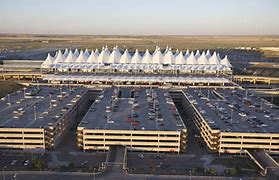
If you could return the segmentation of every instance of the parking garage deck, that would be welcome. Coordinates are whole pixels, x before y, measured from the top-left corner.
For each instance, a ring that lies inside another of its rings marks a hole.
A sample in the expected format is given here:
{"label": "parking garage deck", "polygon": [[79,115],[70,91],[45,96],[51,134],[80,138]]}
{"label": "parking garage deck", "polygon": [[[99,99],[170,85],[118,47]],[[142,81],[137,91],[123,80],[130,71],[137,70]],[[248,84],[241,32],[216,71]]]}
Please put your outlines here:
{"label": "parking garage deck", "polygon": [[15,92],[3,98],[0,103],[0,127],[4,128],[43,128],[51,124],[55,124],[55,122],[63,116],[75,103],[81,96],[85,91],[85,89],[80,87],[74,88],[69,88],[65,87],[57,88],[43,86],[41,87],[36,86]]}
{"label": "parking garage deck", "polygon": [[127,88],[109,88],[104,90],[92,105],[87,113],[79,125],[79,127],[84,127],[90,129],[102,129],[125,130],[177,130],[184,129],[185,126],[181,119],[171,98],[167,91],[160,89],[153,89],[141,88],[137,89]]}
{"label": "parking garage deck", "polygon": [[184,151],[186,147],[186,142],[187,130],[169,94],[166,90],[159,89],[137,88],[108,88],[101,92],[99,96],[91,106],[81,122],[78,126],[78,143],[80,148],[84,150],[108,150],[110,146],[119,145],[126,146],[129,150],[144,151],[167,152],[177,152]]}
{"label": "parking garage deck", "polygon": [[207,122],[212,129],[220,129],[220,131],[230,132],[269,133],[279,133],[279,110],[273,108],[273,105],[248,91],[241,90],[211,89],[187,89],[185,92],[190,100]]}
{"label": "parking garage deck", "polygon": [[261,149],[271,153],[279,153],[279,130],[278,117],[279,113],[275,106],[266,101],[259,98],[250,92],[242,90],[208,89],[188,89],[184,91],[184,98],[183,102],[189,114],[192,118],[194,123],[199,131],[200,134],[210,150],[221,153],[244,153],[251,149]]}

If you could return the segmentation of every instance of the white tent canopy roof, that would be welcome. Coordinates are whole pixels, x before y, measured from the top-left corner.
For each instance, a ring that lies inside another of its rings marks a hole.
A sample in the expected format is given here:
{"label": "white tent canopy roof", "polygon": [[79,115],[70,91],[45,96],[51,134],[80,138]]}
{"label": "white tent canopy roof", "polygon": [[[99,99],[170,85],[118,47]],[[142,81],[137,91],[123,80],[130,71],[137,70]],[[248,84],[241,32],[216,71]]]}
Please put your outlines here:
{"label": "white tent canopy roof", "polygon": [[57,56],[54,61],[54,64],[63,63],[65,60],[65,58],[61,51],[62,50],[59,50]]}
{"label": "white tent canopy roof", "polygon": [[101,52],[98,57],[98,63],[109,63],[109,59],[110,53],[107,47],[103,48],[105,47],[103,47]]}
{"label": "white tent canopy roof", "polygon": [[158,64],[163,63],[164,58],[162,52],[161,54],[160,48],[156,48],[158,49],[154,52],[154,54],[152,58],[152,63],[154,64]]}
{"label": "white tent canopy roof", "polygon": [[184,56],[186,60],[190,55],[189,50],[186,50],[186,52]]}
{"label": "white tent canopy roof", "polygon": [[164,55],[168,52],[169,48],[167,45],[166,48],[163,54]]}
{"label": "white tent canopy roof", "polygon": [[93,64],[97,63],[98,56],[97,56],[93,50],[92,51],[90,55],[87,60],[87,63],[95,63]]}
{"label": "white tent canopy roof", "polygon": [[209,64],[213,64],[217,65],[220,64],[220,61],[217,55],[216,50],[211,57],[209,59]]}
{"label": "white tent canopy roof", "polygon": [[224,65],[229,68],[232,68],[232,66],[229,61],[227,55],[224,57],[225,58],[221,60],[221,64]]}
{"label": "white tent canopy roof", "polygon": [[124,53],[122,55],[120,59],[120,64],[125,64],[130,62],[131,61],[131,57],[127,49],[126,49]]}
{"label": "white tent canopy roof", "polygon": [[201,56],[199,50],[197,50],[195,56],[197,60],[200,56]]}
{"label": "white tent canopy roof", "polygon": [[179,53],[180,53],[178,49],[177,49],[174,55],[175,57],[179,55]]}
{"label": "white tent canopy roof", "polygon": [[185,64],[186,61],[183,55],[182,51],[181,50],[178,56],[176,56],[175,60],[175,64]]}
{"label": "white tent canopy roof", "polygon": [[118,49],[116,48],[118,47],[114,47],[114,48],[111,54],[110,54],[108,63],[111,63],[109,64],[114,63],[120,63],[121,54],[120,53]]}
{"label": "white tent canopy roof", "polygon": [[98,57],[100,53],[99,52],[97,48],[95,49],[95,53]]}
{"label": "white tent canopy roof", "polygon": [[77,58],[79,56],[79,52],[78,49],[75,49],[74,54]]}
{"label": "white tent canopy roof", "polygon": [[168,51],[164,56],[163,60],[163,64],[170,64],[175,63],[175,57],[172,52],[171,48],[170,47]]}
{"label": "white tent canopy roof", "polygon": [[63,55],[64,55],[65,59],[66,59],[69,53],[68,49],[66,48]]}
{"label": "white tent canopy roof", "polygon": [[201,53],[203,54],[198,58],[198,64],[207,65],[209,64],[209,62],[205,54],[205,52]]}
{"label": "white tent canopy roof", "polygon": [[142,59],[141,55],[139,53],[137,48],[136,50],[132,58],[131,57],[131,62],[132,64],[137,63],[141,63]]}
{"label": "white tent canopy roof", "polygon": [[144,54],[142,59],[142,63],[147,64],[152,63],[152,55],[150,54],[148,49],[146,49],[145,54]]}
{"label": "white tent canopy roof", "polygon": [[195,56],[193,50],[190,55],[186,60],[186,64],[197,64],[197,60]]}
{"label": "white tent canopy roof", "polygon": [[87,59],[90,55],[90,54],[87,48],[84,53],[84,54],[86,57]]}
{"label": "white tent canopy roof", "polygon": [[82,50],[81,50],[79,55],[77,59],[76,60],[77,63],[86,63],[87,62],[87,58],[84,54]]}
{"label": "white tent canopy roof", "polygon": [[206,55],[206,56],[208,60],[211,56],[210,52],[211,51],[207,50]]}
{"label": "white tent canopy roof", "polygon": [[[79,67],[83,68],[83,62],[90,66],[97,65],[105,66],[102,68],[110,68],[110,66],[116,66],[117,69],[128,69],[126,68],[152,70],[156,69],[160,66],[164,69],[175,69],[177,68],[181,70],[209,70],[213,71],[218,70],[230,70],[232,66],[229,61],[227,55],[221,61],[219,54],[215,51],[211,56],[209,50],[200,54],[199,50],[195,51],[197,52],[192,51],[190,55],[188,49],[183,57],[183,51],[180,51],[176,57],[169,46],[167,50],[163,55],[159,47],[156,46],[156,50],[154,51],[153,55],[150,54],[148,49],[146,49],[145,53],[142,57],[137,49],[132,57],[126,48],[124,54],[121,54],[117,46],[115,46],[111,54],[107,46],[103,47],[101,52],[98,56],[98,50],[92,51],[90,54],[87,49],[83,52],[76,49],[74,53],[71,49],[66,49],[63,54],[61,50],[56,51],[56,57],[52,57],[49,53],[46,59],[42,64],[42,67],[50,66],[56,68],[60,68],[64,69],[69,66]],[[162,66],[162,64],[170,65],[168,66]],[[66,58],[63,55],[68,54]],[[74,56],[79,53],[78,57]],[[111,65],[103,65],[103,63]]]}
{"label": "white tent canopy roof", "polygon": [[42,64],[43,67],[46,67],[52,64],[53,64],[53,63],[55,59],[49,54],[51,53],[48,53],[47,58],[45,60]]}
{"label": "white tent canopy roof", "polygon": [[69,63],[74,63],[76,60],[76,58],[71,50],[70,50],[68,55],[64,62]]}

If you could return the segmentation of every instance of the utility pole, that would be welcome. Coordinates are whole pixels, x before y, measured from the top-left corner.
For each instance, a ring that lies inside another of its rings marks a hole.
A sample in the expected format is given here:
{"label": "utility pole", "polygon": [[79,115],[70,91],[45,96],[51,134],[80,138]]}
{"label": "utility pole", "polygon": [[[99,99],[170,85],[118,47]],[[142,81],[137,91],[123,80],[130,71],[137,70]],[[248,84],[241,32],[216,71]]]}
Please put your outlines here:
{"label": "utility pole", "polygon": [[36,114],[36,106],[32,106],[34,107],[34,120],[36,120],[37,119]]}

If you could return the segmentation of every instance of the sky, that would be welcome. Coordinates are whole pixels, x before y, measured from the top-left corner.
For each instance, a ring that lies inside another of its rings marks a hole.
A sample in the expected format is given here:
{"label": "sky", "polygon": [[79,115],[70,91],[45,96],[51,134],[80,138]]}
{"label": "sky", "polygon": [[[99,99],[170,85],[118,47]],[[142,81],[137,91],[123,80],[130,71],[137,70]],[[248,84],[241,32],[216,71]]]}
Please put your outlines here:
{"label": "sky", "polygon": [[0,33],[48,34],[77,34],[100,35],[279,35],[279,0],[0,0]]}

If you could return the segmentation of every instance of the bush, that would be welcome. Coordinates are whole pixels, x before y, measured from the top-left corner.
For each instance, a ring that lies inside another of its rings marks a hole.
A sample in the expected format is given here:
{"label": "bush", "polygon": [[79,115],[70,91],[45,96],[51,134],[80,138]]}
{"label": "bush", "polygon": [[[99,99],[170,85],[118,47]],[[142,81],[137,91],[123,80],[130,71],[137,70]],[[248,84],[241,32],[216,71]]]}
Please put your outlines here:
{"label": "bush", "polygon": [[215,169],[211,168],[210,170],[209,168],[209,174],[213,175],[217,175],[217,171]]}
{"label": "bush", "polygon": [[225,174],[231,176],[235,176],[237,173],[237,169],[235,168],[229,168],[231,169],[226,169],[225,172]]}

